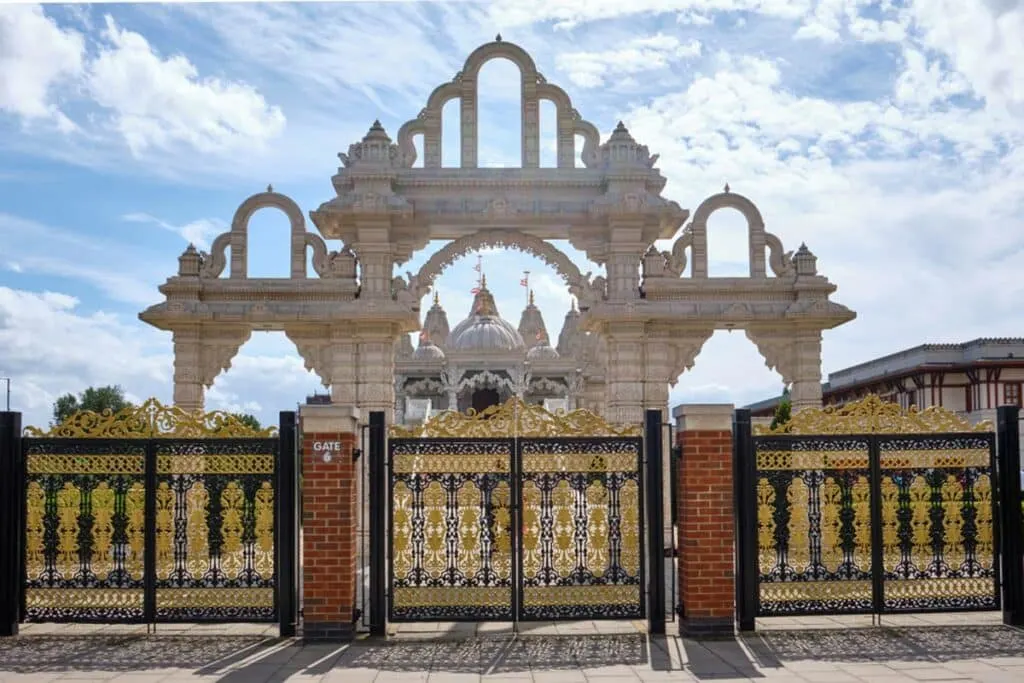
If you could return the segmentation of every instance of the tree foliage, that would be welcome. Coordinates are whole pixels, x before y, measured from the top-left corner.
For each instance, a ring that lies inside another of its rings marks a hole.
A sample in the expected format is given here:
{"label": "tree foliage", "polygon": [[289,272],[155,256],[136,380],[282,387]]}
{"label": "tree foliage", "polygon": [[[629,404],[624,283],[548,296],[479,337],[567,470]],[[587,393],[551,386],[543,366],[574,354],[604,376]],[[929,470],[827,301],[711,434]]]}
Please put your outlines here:
{"label": "tree foliage", "polygon": [[133,405],[125,398],[123,388],[118,385],[109,385],[100,387],[89,387],[76,397],[73,393],[68,393],[57,398],[53,406],[53,425],[59,425],[76,413],[82,411],[93,411],[99,413],[108,410],[115,413]]}
{"label": "tree foliage", "polygon": [[777,406],[770,425],[770,429],[774,430],[780,427],[785,428],[791,418],[791,401],[789,388],[785,387],[778,405]]}
{"label": "tree foliage", "polygon": [[263,428],[259,420],[253,414],[233,413],[231,415],[242,423],[255,431],[261,431]]}

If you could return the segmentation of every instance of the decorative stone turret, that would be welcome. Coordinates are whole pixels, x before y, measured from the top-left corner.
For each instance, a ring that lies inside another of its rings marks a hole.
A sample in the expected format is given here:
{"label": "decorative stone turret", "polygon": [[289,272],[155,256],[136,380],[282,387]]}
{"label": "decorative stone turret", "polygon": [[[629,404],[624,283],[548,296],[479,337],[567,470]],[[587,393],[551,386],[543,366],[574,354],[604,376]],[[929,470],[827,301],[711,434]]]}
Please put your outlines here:
{"label": "decorative stone turret", "polygon": [[817,275],[816,262],[816,257],[809,249],[804,242],[801,245],[796,253],[792,258],[798,276],[812,276]]}
{"label": "decorative stone turret", "polygon": [[393,145],[391,140],[379,120],[375,120],[368,132],[361,141],[350,145],[348,153],[339,153],[339,157],[346,168],[354,167],[377,166],[391,167],[397,155],[397,146]]}
{"label": "decorative stone turret", "polygon": [[408,358],[412,356],[414,349],[410,338],[408,334],[402,334],[395,340],[395,354],[397,358]]}
{"label": "decorative stone turret", "polygon": [[600,148],[600,156],[602,165],[606,168],[613,168],[635,167],[641,169],[651,169],[659,156],[650,154],[648,148],[637,143],[623,123],[620,121],[609,138]]}
{"label": "decorative stone turret", "polygon": [[440,303],[438,294],[435,290],[433,297],[433,302],[425,317],[423,328],[429,339],[438,340],[442,343],[448,338],[450,331],[449,323],[446,312]]}
{"label": "decorative stone turret", "polygon": [[202,264],[202,257],[191,242],[179,258],[179,268],[178,275],[182,277],[199,277]]}
{"label": "decorative stone turret", "polygon": [[582,347],[582,339],[583,335],[579,328],[580,313],[576,306],[576,302],[574,299],[570,310],[566,313],[561,331],[560,331],[556,348],[559,354],[563,356],[575,356],[579,357],[577,353]]}
{"label": "decorative stone turret", "polygon": [[522,313],[518,328],[519,333],[528,347],[534,347],[543,340],[548,338],[547,330],[540,310],[535,304],[534,293],[531,289],[529,293],[528,303]]}

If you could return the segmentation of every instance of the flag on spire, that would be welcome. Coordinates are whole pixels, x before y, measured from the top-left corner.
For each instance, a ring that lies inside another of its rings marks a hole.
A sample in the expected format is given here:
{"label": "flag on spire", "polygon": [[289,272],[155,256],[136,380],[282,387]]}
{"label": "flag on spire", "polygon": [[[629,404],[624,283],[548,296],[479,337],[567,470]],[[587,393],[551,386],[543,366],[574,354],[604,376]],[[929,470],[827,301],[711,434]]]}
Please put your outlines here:
{"label": "flag on spire", "polygon": [[528,283],[530,271],[523,271],[524,277],[520,281],[520,285],[524,287],[529,287],[529,281]]}
{"label": "flag on spire", "polygon": [[482,270],[482,255],[478,254],[477,259],[477,263],[474,267],[475,272],[481,272]]}
{"label": "flag on spire", "polygon": [[429,340],[429,333],[425,328],[420,331],[419,336],[419,341],[421,344]]}

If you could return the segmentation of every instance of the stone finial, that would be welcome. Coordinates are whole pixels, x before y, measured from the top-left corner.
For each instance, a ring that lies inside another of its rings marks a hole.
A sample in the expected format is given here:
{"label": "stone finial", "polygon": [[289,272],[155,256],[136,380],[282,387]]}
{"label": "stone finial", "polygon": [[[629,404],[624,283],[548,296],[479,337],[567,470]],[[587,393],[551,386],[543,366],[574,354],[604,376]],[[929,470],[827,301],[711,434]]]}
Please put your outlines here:
{"label": "stone finial", "polygon": [[600,148],[600,157],[604,167],[629,167],[652,168],[658,156],[650,154],[648,148],[637,143],[622,121],[619,121],[608,140]]}
{"label": "stone finial", "polygon": [[386,166],[394,166],[397,156],[397,146],[393,144],[385,129],[379,120],[375,120],[362,140],[351,145],[347,153],[338,153],[339,157],[346,168],[359,165]]}
{"label": "stone finial", "polygon": [[816,257],[809,249],[804,242],[794,255],[792,259],[798,276],[803,275],[812,276],[817,274],[816,263]]}
{"label": "stone finial", "polygon": [[726,182],[722,191],[726,194],[730,193],[730,186],[728,182]]}
{"label": "stone finial", "polygon": [[272,184],[268,184],[266,191],[268,193],[273,193],[274,191]]}
{"label": "stone finial", "polygon": [[529,291],[528,301],[528,305],[533,306],[535,305],[534,291],[531,288]]}
{"label": "stone finial", "polygon": [[179,268],[178,275],[184,277],[198,277],[202,266],[202,257],[197,250],[191,242],[179,257]]}
{"label": "stone finial", "polygon": [[500,33],[501,32],[497,33],[495,38],[495,42],[502,42],[503,39]]}
{"label": "stone finial", "polygon": [[439,293],[436,289],[433,293],[433,305],[436,306],[440,306],[439,297]]}

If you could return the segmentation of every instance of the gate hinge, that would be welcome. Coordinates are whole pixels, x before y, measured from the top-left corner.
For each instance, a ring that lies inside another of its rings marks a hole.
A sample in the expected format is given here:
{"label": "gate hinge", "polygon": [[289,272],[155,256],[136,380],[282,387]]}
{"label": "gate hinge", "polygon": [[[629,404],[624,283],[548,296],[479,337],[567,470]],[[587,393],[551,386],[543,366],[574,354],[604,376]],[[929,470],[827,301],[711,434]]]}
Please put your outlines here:
{"label": "gate hinge", "polygon": [[670,448],[670,453],[672,458],[677,459],[675,460],[681,459],[682,454],[682,450],[681,446],[675,445]]}
{"label": "gate hinge", "polygon": [[362,448],[354,448],[352,452],[352,458],[353,462],[358,461],[362,454]]}

